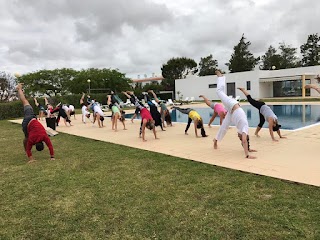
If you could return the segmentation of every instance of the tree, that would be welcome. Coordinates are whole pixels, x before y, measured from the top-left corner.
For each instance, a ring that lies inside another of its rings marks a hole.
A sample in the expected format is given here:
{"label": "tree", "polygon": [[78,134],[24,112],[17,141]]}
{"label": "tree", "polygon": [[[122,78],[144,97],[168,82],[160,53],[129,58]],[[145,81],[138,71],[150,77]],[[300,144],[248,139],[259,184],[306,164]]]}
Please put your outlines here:
{"label": "tree", "polygon": [[165,90],[173,90],[174,92],[175,86],[175,79],[182,79],[186,77],[186,76],[190,74],[194,74],[198,71],[197,68],[197,63],[192,59],[184,57],[180,57],[182,58],[172,58],[165,64],[163,64],[161,69],[162,71],[162,75],[164,79],[161,84],[165,87]]}
{"label": "tree", "polygon": [[14,88],[16,81],[15,77],[8,73],[4,72],[0,72],[0,101],[9,101],[15,95],[14,92]]}
{"label": "tree", "polygon": [[281,57],[278,53],[277,55],[277,50],[271,45],[270,45],[267,51],[262,57],[262,65],[261,69],[264,70],[271,70],[274,65],[277,68],[279,68],[281,59]]}
{"label": "tree", "polygon": [[90,79],[90,87],[93,89],[97,89],[101,90],[100,92],[107,92],[108,89],[119,92],[130,89],[130,79],[126,78],[124,74],[115,69],[94,69],[96,68],[84,69],[79,71],[63,68],[64,69],[46,70],[41,70],[37,72],[26,74],[20,77],[20,80],[25,83],[25,93],[33,95],[46,95],[50,96],[70,94],[77,94],[88,91],[89,86],[88,79]]}
{"label": "tree", "polygon": [[228,67],[230,72],[232,73],[236,72],[251,71],[259,61],[261,57],[255,58],[253,55],[248,49],[251,44],[250,40],[247,43],[243,33],[239,43],[235,46],[234,47],[234,52],[231,56],[229,63],[225,63]]}
{"label": "tree", "polygon": [[297,52],[297,48],[293,48],[289,45],[287,45],[283,42],[284,43],[280,43],[279,50],[280,48],[280,61],[279,66],[275,66],[278,68],[276,69],[282,69],[293,68],[301,66],[301,65],[297,56],[296,57]]}
{"label": "tree", "polygon": [[217,70],[218,66],[218,61],[214,59],[213,58],[212,54],[211,54],[208,56],[200,59],[199,66],[199,76],[201,76],[214,75],[216,70]]}
{"label": "tree", "polygon": [[300,51],[302,55],[302,66],[313,66],[320,65],[320,36],[317,35],[319,34],[313,34],[309,35],[306,43],[300,46]]}

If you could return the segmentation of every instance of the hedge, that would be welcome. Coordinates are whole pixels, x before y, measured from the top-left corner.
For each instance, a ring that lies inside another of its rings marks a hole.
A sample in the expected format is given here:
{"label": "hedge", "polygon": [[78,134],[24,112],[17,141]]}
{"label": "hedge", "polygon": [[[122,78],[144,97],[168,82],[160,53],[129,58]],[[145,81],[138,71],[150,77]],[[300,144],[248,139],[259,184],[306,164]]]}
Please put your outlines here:
{"label": "hedge", "polygon": [[[21,101],[13,101],[15,102],[4,103],[0,103],[0,120],[18,118],[23,117],[23,107]],[[58,104],[60,102],[64,104],[71,104],[75,106],[75,108],[81,108],[79,100],[80,100],[81,96],[81,94],[77,94],[73,95],[57,96],[49,98],[48,99],[49,103],[53,105],[54,106]],[[107,95],[105,94],[92,94],[90,99],[95,99],[95,100],[103,105],[107,105]],[[28,99],[28,100],[34,109],[36,114],[38,113],[36,106],[34,104],[34,100],[32,99]],[[164,99],[171,98],[171,94],[160,94],[161,99]],[[125,103],[127,98],[122,94],[119,94],[119,96]],[[43,105],[44,105],[44,99],[42,98],[37,98],[38,102]],[[137,96],[141,98],[143,96]]]}
{"label": "hedge", "polygon": [[[18,118],[23,117],[23,106],[21,102],[22,101],[13,101],[15,102],[1,103],[0,104],[0,120]],[[53,105],[54,106],[58,104],[60,102],[64,104],[71,104],[75,106],[75,108],[80,108],[80,103],[79,101],[81,97],[81,93],[76,95],[71,95],[59,96],[48,98],[49,103]],[[107,104],[107,98],[106,94],[92,94],[90,99],[95,99],[100,103],[104,105]],[[29,102],[34,109],[36,114],[38,113],[37,108],[34,103],[34,99],[28,99]],[[44,105],[44,100],[43,98],[39,98],[37,99],[40,104]],[[126,98],[121,98],[124,99]]]}

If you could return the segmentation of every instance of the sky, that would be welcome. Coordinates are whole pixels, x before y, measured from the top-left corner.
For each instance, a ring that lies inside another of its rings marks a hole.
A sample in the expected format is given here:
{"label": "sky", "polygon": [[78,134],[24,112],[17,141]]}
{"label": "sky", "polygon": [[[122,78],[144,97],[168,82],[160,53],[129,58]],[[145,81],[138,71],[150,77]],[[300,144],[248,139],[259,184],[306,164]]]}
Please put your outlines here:
{"label": "sky", "polygon": [[43,0],[0,0],[0,70],[12,73],[26,73],[44,69],[71,68],[79,70],[89,68],[107,68],[118,69],[129,77],[134,78],[141,76],[161,75],[161,66],[173,57],[185,57],[192,58],[198,63],[201,57],[205,57],[212,54],[214,59],[218,60],[219,68],[227,70],[225,63],[229,61],[233,48],[239,41],[243,33],[251,45],[249,49],[256,57],[263,55],[271,44],[277,48],[280,42],[284,42],[300,50],[300,45],[306,42],[309,34],[320,33],[320,0],[161,0],[57,0],[53,1]]}

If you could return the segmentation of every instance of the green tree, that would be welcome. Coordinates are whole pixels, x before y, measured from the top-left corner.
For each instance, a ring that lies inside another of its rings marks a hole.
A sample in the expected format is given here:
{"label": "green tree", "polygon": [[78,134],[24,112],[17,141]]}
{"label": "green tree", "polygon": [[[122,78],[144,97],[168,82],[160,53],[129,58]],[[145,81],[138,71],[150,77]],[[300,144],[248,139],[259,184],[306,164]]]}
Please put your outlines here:
{"label": "green tree", "polygon": [[282,69],[293,68],[301,66],[301,65],[297,56],[296,57],[297,52],[297,48],[293,48],[289,45],[287,45],[283,42],[282,44],[281,42],[279,47],[280,53],[280,65],[275,67],[277,67],[277,69]]}
{"label": "green tree", "polygon": [[216,70],[217,70],[218,66],[218,61],[214,59],[213,58],[212,54],[211,54],[208,56],[200,59],[199,66],[199,76],[201,76],[214,75]]}
{"label": "green tree", "polygon": [[185,78],[188,74],[194,74],[198,71],[197,68],[197,63],[192,59],[184,57],[179,57],[181,58],[171,58],[167,63],[163,64],[161,69],[162,71],[162,75],[164,78],[163,82],[162,80],[162,85],[164,86],[165,90],[175,90],[175,79],[181,79]]}
{"label": "green tree", "polygon": [[277,69],[278,68],[280,67],[281,57],[278,53],[277,55],[277,50],[271,45],[270,45],[267,51],[262,57],[262,65],[261,69],[266,70],[271,70],[274,65]]}
{"label": "green tree", "polygon": [[228,66],[230,72],[232,73],[236,72],[251,71],[255,66],[259,62],[260,58],[255,58],[251,52],[249,51],[249,47],[252,43],[249,41],[245,41],[246,39],[243,34],[239,42],[236,46],[233,47],[234,51],[228,63],[225,64]]}
{"label": "green tree", "polygon": [[45,94],[49,96],[63,95],[69,93],[68,86],[68,82],[72,80],[76,76],[76,71],[72,69],[67,69],[63,69],[47,70],[41,70],[33,73],[29,73],[21,76],[19,80],[24,83],[24,89],[27,94],[36,95],[43,95]]}
{"label": "green tree", "polygon": [[317,33],[315,34],[313,34],[309,35],[306,43],[300,46],[300,51],[302,55],[302,66],[313,66],[320,65],[320,35],[319,37]]}

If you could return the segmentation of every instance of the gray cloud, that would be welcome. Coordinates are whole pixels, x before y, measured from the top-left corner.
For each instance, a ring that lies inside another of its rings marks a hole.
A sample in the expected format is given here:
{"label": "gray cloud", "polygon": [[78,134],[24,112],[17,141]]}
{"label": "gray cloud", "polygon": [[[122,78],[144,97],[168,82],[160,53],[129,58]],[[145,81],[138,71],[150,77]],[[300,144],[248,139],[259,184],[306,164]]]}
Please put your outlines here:
{"label": "gray cloud", "polygon": [[221,68],[228,61],[235,45],[239,42],[242,34],[252,43],[250,50],[257,56],[261,56],[271,44],[276,47],[282,41],[295,47],[299,48],[307,39],[308,34],[319,33],[319,21],[316,14],[320,12],[320,2],[316,0],[295,0],[287,1],[265,0],[199,0],[195,1],[187,0],[145,0],[137,1],[115,0],[102,1],[98,0],[87,1],[81,0],[76,1],[60,0],[53,1],[23,0],[8,1],[0,0],[0,70],[26,72],[44,68],[50,69],[64,67],[80,68],[95,67],[106,67],[117,68],[131,76],[155,73],[159,73],[161,67],[169,58],[183,56],[189,57],[199,61],[201,57],[211,54],[218,60]]}

